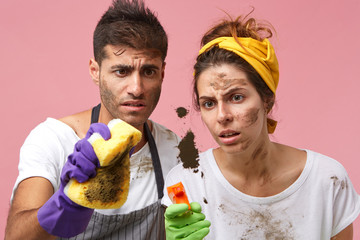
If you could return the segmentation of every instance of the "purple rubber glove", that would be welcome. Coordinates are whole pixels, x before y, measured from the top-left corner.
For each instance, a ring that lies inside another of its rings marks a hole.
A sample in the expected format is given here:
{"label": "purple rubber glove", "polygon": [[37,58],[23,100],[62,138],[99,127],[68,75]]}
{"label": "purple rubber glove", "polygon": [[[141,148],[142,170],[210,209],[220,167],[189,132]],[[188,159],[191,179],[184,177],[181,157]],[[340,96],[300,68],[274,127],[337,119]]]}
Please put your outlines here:
{"label": "purple rubber glove", "polygon": [[91,144],[86,140],[95,132],[99,132],[106,141],[112,136],[107,125],[100,123],[96,123],[91,125],[84,139],[78,141],[75,145],[74,152],[69,157],[62,170],[61,176],[60,178],[61,182],[59,190],[39,209],[37,217],[40,224],[49,234],[61,237],[71,237],[83,232],[86,228],[89,222],[94,210],[79,205],[70,200],[64,193],[64,188],[71,178],[75,178],[79,182],[84,182],[96,175],[96,168],[99,167],[99,162]]}

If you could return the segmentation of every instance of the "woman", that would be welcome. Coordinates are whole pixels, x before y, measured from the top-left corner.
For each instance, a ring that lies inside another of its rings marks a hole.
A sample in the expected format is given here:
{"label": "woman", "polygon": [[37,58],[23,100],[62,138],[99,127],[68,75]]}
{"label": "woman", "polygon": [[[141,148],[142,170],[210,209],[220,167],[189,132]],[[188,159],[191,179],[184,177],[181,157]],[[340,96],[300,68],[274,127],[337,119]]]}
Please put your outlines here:
{"label": "woman", "polygon": [[360,213],[360,196],[356,193],[344,168],[337,161],[315,152],[299,149],[273,142],[268,137],[276,129],[276,121],[267,118],[275,102],[275,94],[279,79],[277,59],[272,46],[268,39],[273,35],[271,29],[265,25],[259,24],[256,20],[239,17],[234,21],[224,21],[209,30],[202,38],[202,46],[194,68],[194,87],[195,105],[200,110],[202,118],[219,147],[200,154],[198,169],[185,168],[180,164],[168,174],[165,185],[167,187],[179,182],[183,183],[193,211],[189,211],[186,204],[172,204],[170,198],[166,197],[162,201],[168,207],[165,214],[166,220],[166,230],[168,239],[187,236],[191,239],[202,239],[206,234],[209,239],[352,239],[353,233],[352,223]]}

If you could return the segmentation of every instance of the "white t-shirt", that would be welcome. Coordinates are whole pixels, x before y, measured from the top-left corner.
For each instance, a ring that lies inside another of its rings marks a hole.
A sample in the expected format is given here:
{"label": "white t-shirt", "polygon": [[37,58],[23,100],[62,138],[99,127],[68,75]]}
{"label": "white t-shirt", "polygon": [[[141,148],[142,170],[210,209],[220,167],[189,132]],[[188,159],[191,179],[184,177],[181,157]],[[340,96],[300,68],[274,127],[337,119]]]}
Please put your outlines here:
{"label": "white t-shirt", "polygon": [[[36,176],[45,178],[49,180],[57,192],[60,184],[60,173],[69,155],[73,152],[75,143],[80,140],[72,128],[60,121],[52,118],[48,118],[31,131],[20,150],[19,173],[14,186],[12,197],[19,183],[27,178]],[[129,194],[127,200],[123,206],[119,209],[97,210],[96,211],[106,215],[123,214],[138,210],[150,205],[158,200],[157,187],[148,142],[144,147],[131,156],[130,165],[130,181]],[[179,163],[177,156],[179,155],[178,143],[180,142],[180,138],[170,130],[159,124],[152,122],[153,127],[152,132],[157,148],[160,159],[163,175],[165,177],[172,167]]]}
{"label": "white t-shirt", "polygon": [[[326,156],[307,150],[307,159],[305,167],[298,179],[288,188],[279,194],[268,197],[255,197],[242,193],[231,185],[225,178],[218,167],[213,154],[213,149],[210,149],[200,155],[198,170],[186,169],[180,164],[170,171],[166,179],[165,188],[181,181],[184,186],[190,202],[199,202],[206,217],[211,223],[210,232],[206,239],[266,239],[327,240],[340,232],[355,220],[360,211],[360,197],[355,191],[346,171],[340,163]],[[164,193],[163,204],[168,205],[172,204],[168,196]]]}

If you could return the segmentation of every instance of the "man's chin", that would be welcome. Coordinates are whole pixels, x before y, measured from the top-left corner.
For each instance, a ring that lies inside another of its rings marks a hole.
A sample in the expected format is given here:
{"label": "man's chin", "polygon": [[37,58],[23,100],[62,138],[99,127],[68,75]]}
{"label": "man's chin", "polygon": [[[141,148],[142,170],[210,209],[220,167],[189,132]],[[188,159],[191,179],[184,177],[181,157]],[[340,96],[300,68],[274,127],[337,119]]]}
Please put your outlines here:
{"label": "man's chin", "polygon": [[142,127],[147,120],[147,117],[146,119],[142,118],[140,118],[126,117],[122,118],[121,117],[119,118],[136,128],[138,128]]}

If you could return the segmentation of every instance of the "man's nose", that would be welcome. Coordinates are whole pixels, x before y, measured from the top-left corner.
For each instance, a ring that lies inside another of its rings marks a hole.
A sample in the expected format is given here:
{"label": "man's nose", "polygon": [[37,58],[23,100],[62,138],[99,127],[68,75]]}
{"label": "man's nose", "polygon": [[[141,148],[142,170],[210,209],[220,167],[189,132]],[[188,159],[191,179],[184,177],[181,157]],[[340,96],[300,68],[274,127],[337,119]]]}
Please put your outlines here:
{"label": "man's nose", "polygon": [[139,73],[135,72],[134,72],[129,79],[128,88],[128,94],[132,95],[135,97],[140,97],[144,92],[143,82],[141,77]]}

